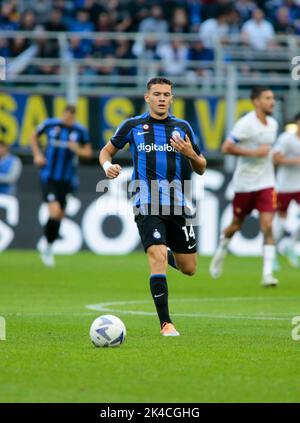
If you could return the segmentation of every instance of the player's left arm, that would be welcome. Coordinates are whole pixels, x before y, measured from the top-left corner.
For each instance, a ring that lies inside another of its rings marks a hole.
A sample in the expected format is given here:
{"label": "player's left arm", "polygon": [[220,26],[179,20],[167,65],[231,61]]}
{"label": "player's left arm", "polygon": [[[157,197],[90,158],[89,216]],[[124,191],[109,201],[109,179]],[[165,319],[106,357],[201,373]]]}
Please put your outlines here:
{"label": "player's left arm", "polygon": [[[201,153],[197,145],[193,142],[191,140],[188,134],[186,134],[184,139],[179,136],[175,134],[170,140],[170,144],[180,153],[187,157],[189,160],[192,168],[197,174],[202,175],[205,171],[207,163],[206,159]],[[193,133],[189,134],[193,137]]]}

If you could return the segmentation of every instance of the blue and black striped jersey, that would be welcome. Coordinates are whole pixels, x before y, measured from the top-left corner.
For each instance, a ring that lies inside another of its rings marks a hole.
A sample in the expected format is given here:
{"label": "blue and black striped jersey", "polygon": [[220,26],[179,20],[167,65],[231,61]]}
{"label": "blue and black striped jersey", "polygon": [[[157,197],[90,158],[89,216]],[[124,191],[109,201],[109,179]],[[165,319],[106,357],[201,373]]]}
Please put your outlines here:
{"label": "blue and black striped jersey", "polygon": [[40,173],[41,180],[45,182],[49,180],[70,182],[74,181],[78,159],[75,153],[68,148],[68,142],[71,141],[78,143],[82,145],[89,142],[88,133],[86,129],[81,124],[76,123],[71,126],[66,126],[61,119],[53,118],[49,118],[39,125],[37,129],[37,134],[41,135],[45,133],[47,137],[47,143],[45,151],[46,164],[41,168]]}
{"label": "blue and black striped jersey", "polygon": [[[188,160],[185,156],[177,152],[170,144],[170,139],[175,132],[179,133],[180,137],[184,139],[185,135],[188,135],[197,154],[200,154],[195,135],[190,125],[187,121],[175,118],[175,116],[169,115],[165,120],[159,120],[155,119],[148,113],[125,120],[111,139],[111,142],[116,148],[121,149],[129,142],[134,168],[132,178],[139,185],[139,190],[134,197],[134,206],[140,206],[146,204],[152,204],[154,200],[152,187],[158,182],[159,205],[173,205],[175,200],[177,205],[185,206],[184,193],[184,182],[187,178],[187,173],[186,169],[190,167]],[[172,183],[174,189],[167,189]]]}

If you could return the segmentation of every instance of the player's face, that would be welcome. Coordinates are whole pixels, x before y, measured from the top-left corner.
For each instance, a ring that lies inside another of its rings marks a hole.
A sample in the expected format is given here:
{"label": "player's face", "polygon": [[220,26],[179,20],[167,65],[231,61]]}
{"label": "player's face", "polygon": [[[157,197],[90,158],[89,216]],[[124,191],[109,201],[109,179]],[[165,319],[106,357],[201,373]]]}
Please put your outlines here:
{"label": "player's face", "polygon": [[155,117],[162,119],[167,117],[169,109],[171,105],[173,98],[171,86],[167,84],[155,84],[151,86],[149,91],[144,96],[145,100],[149,105],[150,110],[150,114]]}
{"label": "player's face", "polygon": [[0,144],[0,158],[5,156],[8,152],[8,150],[7,146],[1,143]]}
{"label": "player's face", "polygon": [[63,114],[63,120],[64,124],[68,126],[72,126],[74,124],[76,115],[74,114],[76,113],[71,113],[70,111],[66,110]]}
{"label": "player's face", "polygon": [[274,108],[275,104],[275,100],[273,92],[270,90],[265,90],[267,91],[263,91],[259,97],[260,98],[255,99],[254,102],[256,108],[257,108],[267,115],[272,115]]}

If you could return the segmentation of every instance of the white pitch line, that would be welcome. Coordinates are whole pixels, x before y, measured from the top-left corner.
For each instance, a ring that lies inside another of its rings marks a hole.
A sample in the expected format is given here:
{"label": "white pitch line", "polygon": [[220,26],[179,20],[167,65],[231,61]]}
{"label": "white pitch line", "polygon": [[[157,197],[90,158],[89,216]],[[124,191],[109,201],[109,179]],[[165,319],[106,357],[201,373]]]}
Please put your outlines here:
{"label": "white pitch line", "polygon": [[[226,319],[235,319],[258,320],[269,320],[286,321],[291,319],[294,315],[293,313],[290,313],[289,317],[279,317],[280,313],[259,313],[251,315],[245,314],[230,314],[224,313],[220,314],[210,313],[172,313],[177,317],[190,317],[203,318]],[[156,316],[156,312],[150,312],[134,310],[122,310],[110,307],[122,305],[128,305],[149,304],[150,301],[142,300],[140,301],[127,301],[107,302],[95,304],[91,304],[86,306],[87,309],[101,312],[116,313],[131,315]],[[198,299],[184,299],[176,300],[176,299],[172,302],[194,302]],[[199,298],[199,302],[203,301],[204,299]],[[256,299],[256,297],[248,297],[248,298]],[[235,301],[237,297],[232,297]],[[290,297],[282,297],[285,298],[292,298]],[[208,299],[211,300],[212,298]]]}

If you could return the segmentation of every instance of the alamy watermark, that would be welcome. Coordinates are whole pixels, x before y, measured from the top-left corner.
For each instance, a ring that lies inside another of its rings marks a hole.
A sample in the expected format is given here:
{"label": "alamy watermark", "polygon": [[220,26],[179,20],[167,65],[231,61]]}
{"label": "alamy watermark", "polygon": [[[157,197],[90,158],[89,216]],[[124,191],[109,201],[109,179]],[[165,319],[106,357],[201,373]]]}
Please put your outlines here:
{"label": "alamy watermark", "polygon": [[293,328],[291,332],[291,336],[294,341],[299,341],[300,339],[300,316],[294,316],[291,323],[292,323]]}
{"label": "alamy watermark", "polygon": [[0,341],[2,341],[6,340],[6,322],[4,317],[2,316],[0,316]]}
{"label": "alamy watermark", "polygon": [[294,81],[299,81],[300,79],[300,56],[296,56],[292,58],[291,63],[293,66],[291,73],[291,76]]}
{"label": "alamy watermark", "polygon": [[0,56],[0,81],[5,81],[6,79],[6,59],[4,57]]}
{"label": "alamy watermark", "polygon": [[[148,181],[142,180],[136,180],[128,181],[127,175],[120,175],[115,180],[104,179],[99,181],[96,188],[96,192],[108,195],[107,199],[113,199],[114,203],[114,210],[111,210],[112,214],[123,216],[133,212],[135,216],[140,215],[161,215],[166,216],[175,215],[182,215],[191,224],[199,224],[201,213],[200,203],[204,195],[204,185],[191,180],[184,180],[174,179],[173,181],[163,180],[152,180]],[[101,208],[99,205],[99,213],[107,213],[101,202]]]}

